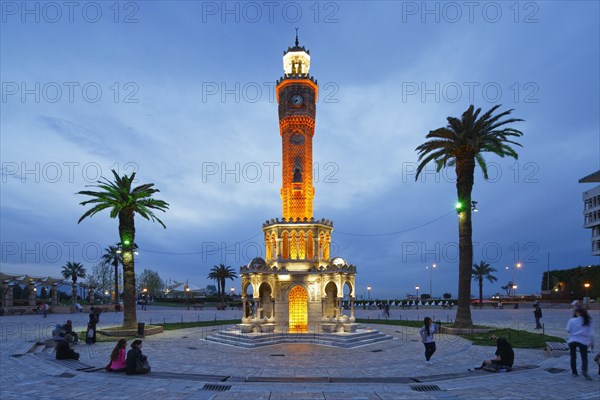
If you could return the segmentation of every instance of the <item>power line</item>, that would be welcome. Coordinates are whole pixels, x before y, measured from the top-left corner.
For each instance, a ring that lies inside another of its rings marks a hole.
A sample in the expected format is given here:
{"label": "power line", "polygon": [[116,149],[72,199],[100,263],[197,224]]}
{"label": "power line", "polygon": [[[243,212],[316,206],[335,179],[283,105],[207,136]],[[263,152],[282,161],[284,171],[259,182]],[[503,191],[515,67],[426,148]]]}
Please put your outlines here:
{"label": "power line", "polygon": [[386,233],[366,234],[356,233],[344,232],[336,230],[336,234],[339,234],[351,236],[373,237],[382,236],[390,236],[408,232],[415,230],[433,223],[443,218],[452,213],[457,212],[454,209],[441,216],[423,224],[407,229],[399,231]]}

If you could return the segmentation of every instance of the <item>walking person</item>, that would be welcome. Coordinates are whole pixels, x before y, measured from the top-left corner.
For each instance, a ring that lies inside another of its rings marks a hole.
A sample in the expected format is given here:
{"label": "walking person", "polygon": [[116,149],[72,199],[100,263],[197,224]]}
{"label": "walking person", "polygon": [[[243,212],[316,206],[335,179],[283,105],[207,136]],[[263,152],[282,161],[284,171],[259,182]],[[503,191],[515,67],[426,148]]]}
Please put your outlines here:
{"label": "walking person", "polygon": [[536,325],[535,329],[542,329],[542,324],[541,326],[540,320],[542,317],[542,312],[541,308],[537,302],[533,304],[534,310],[535,311],[533,311],[535,319]]}
{"label": "walking person", "polygon": [[434,333],[437,331],[435,325],[430,317],[424,317],[424,325],[419,331],[419,335],[420,335],[425,348],[425,352],[426,364],[431,365],[434,363],[430,360],[436,349],[436,345],[434,337]]}
{"label": "walking person", "polygon": [[576,351],[578,348],[581,355],[581,368],[583,376],[589,380],[593,379],[588,375],[588,346],[593,347],[593,330],[591,324],[591,318],[585,309],[578,306],[575,310],[575,316],[570,319],[567,324],[566,329],[569,334],[567,341],[570,352],[570,364],[573,378],[578,376],[576,357]]}

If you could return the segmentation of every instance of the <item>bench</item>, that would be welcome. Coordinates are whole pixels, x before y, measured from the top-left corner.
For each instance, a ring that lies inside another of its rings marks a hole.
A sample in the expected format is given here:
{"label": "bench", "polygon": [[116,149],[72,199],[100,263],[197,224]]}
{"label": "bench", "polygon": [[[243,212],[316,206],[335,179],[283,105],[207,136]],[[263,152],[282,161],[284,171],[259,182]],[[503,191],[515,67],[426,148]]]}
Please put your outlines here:
{"label": "bench", "polygon": [[565,342],[546,342],[546,351],[552,356],[560,356],[566,354],[564,353],[559,353],[562,352],[568,352],[569,350],[568,344]]}

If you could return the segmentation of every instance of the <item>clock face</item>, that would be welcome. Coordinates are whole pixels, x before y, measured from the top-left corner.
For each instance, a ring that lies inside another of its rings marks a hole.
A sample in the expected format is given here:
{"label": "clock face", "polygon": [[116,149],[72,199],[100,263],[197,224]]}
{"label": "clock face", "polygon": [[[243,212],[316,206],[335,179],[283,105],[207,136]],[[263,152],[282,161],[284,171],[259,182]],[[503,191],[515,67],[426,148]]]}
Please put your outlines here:
{"label": "clock face", "polygon": [[295,145],[300,145],[304,143],[304,136],[300,133],[294,133],[290,138],[290,142]]}
{"label": "clock face", "polygon": [[290,101],[295,107],[299,107],[303,104],[304,100],[302,96],[298,94],[291,97]]}

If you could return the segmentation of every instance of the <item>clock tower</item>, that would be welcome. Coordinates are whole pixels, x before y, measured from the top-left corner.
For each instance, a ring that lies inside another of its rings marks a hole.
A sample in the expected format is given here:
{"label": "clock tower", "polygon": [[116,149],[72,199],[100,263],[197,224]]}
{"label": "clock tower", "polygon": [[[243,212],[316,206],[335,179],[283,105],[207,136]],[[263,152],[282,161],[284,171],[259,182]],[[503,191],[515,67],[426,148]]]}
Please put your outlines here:
{"label": "clock tower", "polygon": [[313,184],[312,161],[312,141],[315,129],[316,103],[318,92],[317,81],[309,75],[310,63],[310,52],[300,45],[296,35],[295,46],[288,48],[283,57],[284,76],[277,81],[276,96],[278,104],[280,133],[282,141],[282,185],[280,193],[282,201],[283,217],[289,220],[305,220],[313,217],[313,200],[315,194]]}
{"label": "clock tower", "polygon": [[[275,329],[285,332],[306,333],[309,329],[326,330],[338,329],[355,330],[353,304],[354,300],[356,267],[349,265],[340,257],[331,257],[331,236],[333,229],[333,222],[327,219],[314,220],[313,211],[313,201],[315,194],[312,169],[312,141],[315,131],[316,104],[318,93],[317,81],[310,75],[310,52],[300,45],[296,34],[295,46],[288,48],[283,54],[284,76],[277,80],[276,91],[280,132],[282,143],[282,185],[280,192],[282,203],[282,218],[274,218],[266,221],[262,227],[265,243],[265,258],[257,257],[240,269],[244,315],[240,330],[267,332]],[[350,316],[343,316],[342,307],[345,291],[350,301]],[[256,307],[248,307],[250,301]]]}

